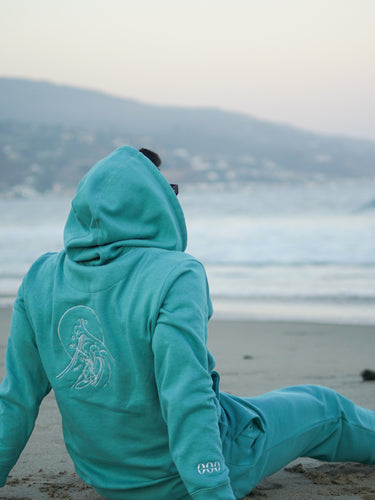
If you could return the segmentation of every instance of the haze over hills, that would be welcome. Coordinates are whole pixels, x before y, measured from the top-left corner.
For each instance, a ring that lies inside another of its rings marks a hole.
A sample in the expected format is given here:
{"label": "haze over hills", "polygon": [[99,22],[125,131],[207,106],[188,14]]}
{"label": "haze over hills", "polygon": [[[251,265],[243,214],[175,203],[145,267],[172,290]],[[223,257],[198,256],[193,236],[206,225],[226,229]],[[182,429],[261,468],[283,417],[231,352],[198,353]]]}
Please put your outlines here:
{"label": "haze over hills", "polygon": [[153,148],[161,154],[165,171],[173,181],[197,183],[226,183],[235,184],[260,181],[271,182],[320,182],[344,178],[375,177],[375,142],[313,133],[289,126],[266,122],[244,114],[227,112],[216,109],[166,107],[144,104],[133,100],[114,97],[100,92],[21,79],[0,78],[0,189],[8,191],[20,186],[39,191],[75,186],[84,173],[97,161],[121,144]]}

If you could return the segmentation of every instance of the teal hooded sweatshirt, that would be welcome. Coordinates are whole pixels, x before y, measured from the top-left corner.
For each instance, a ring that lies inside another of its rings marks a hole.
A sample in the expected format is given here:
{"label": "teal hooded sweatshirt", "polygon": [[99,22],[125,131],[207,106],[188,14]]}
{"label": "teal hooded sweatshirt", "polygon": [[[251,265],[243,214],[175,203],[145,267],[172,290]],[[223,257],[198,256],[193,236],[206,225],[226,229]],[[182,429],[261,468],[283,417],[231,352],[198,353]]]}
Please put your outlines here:
{"label": "teal hooded sweatshirt", "polygon": [[0,484],[4,485],[9,472],[16,462],[32,431],[41,400],[53,388],[61,415],[65,442],[79,476],[107,499],[161,500],[193,497],[198,500],[235,499],[223,455],[219,423],[224,417],[212,379],[214,360],[206,346],[208,320],[212,312],[205,273],[201,264],[185,252],[187,238],[183,213],[175,194],[161,173],[144,155],[129,147],[121,147],[93,167],[80,183],[65,227],[63,252],[45,254],[33,264],[23,281],[15,303],[6,357],[7,374],[0,388]]}

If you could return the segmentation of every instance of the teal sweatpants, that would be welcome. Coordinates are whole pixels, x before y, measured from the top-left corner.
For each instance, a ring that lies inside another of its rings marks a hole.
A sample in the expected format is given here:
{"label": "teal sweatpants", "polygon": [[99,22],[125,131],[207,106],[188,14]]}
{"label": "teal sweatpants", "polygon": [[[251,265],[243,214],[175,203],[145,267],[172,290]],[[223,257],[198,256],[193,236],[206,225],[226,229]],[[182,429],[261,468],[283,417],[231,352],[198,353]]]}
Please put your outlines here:
{"label": "teal sweatpants", "polygon": [[[223,445],[223,450],[230,473],[232,486],[237,499],[247,494],[265,477],[279,470],[297,457],[308,457],[328,461],[352,461],[375,465],[375,412],[357,406],[351,401],[334,391],[325,387],[308,385],[301,385],[270,392],[254,398],[239,398],[221,393],[221,404],[225,411]],[[247,423],[243,420],[247,412],[248,418]]]}

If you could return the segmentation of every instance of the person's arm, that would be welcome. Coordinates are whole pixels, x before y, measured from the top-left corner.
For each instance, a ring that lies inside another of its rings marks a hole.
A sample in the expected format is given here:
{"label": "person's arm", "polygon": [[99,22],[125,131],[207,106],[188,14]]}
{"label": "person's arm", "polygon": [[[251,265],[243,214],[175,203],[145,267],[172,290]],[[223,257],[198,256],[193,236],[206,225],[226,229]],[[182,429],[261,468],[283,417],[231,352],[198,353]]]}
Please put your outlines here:
{"label": "person's arm", "polygon": [[41,401],[51,388],[41,363],[34,337],[34,333],[27,317],[25,310],[21,286],[13,311],[10,333],[7,345],[6,356],[6,375],[0,387],[0,486],[4,486],[8,475],[26,444],[33,429]]}
{"label": "person's arm", "polygon": [[231,500],[235,498],[231,487],[227,468],[224,461],[218,423],[218,413],[208,365],[208,352],[206,347],[209,300],[205,274],[201,265],[193,260],[184,264],[168,286],[153,337],[153,347],[155,362],[155,373],[162,412],[168,428],[171,455],[182,479],[190,495],[197,500]]}

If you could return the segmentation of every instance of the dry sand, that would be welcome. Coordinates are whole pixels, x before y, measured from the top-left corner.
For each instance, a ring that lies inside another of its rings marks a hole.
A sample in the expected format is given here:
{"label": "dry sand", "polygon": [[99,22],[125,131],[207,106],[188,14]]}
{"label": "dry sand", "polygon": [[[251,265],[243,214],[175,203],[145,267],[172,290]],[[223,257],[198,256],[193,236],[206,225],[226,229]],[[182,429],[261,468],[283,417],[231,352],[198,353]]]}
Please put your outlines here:
{"label": "dry sand", "polygon": [[[375,368],[375,327],[300,323],[236,321],[211,321],[209,336],[210,348],[217,359],[217,368],[221,375],[222,390],[240,395],[255,396],[266,391],[293,384],[316,383],[332,387],[359,404],[375,410],[375,382],[363,382],[358,374],[365,368]],[[51,393],[43,402],[32,437],[10,475],[6,486],[0,490],[0,499],[29,499],[40,500],[54,498],[75,500],[102,498],[78,478],[63,443],[60,418],[54,397]],[[281,471],[266,479],[246,498],[253,499],[309,500],[333,498],[340,499],[375,499],[375,467],[356,464],[330,464],[304,458],[297,460]],[[0,311],[0,376],[4,376],[4,361],[6,341],[9,329],[10,310],[3,307]]]}

